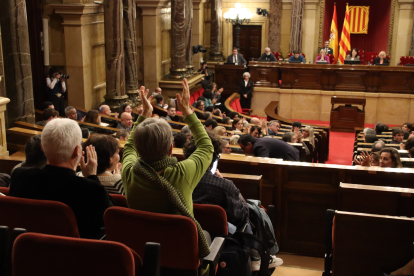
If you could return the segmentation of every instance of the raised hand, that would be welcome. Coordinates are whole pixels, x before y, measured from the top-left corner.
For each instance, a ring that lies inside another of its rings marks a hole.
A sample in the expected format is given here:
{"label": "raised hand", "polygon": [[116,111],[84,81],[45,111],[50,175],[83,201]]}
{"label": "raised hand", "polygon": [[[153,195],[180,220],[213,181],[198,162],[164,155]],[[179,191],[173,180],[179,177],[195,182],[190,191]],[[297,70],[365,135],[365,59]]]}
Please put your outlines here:
{"label": "raised hand", "polygon": [[148,99],[147,96],[150,90],[146,89],[146,91],[144,86],[141,86],[139,92],[139,96],[140,96],[143,108],[142,116],[143,116],[146,118],[148,118],[152,116],[153,106],[152,108],[151,101],[153,97],[152,94]]}
{"label": "raised hand", "polygon": [[192,108],[191,110],[189,102],[190,100],[190,90],[188,84],[188,82],[186,78],[184,78],[182,82],[183,90],[183,91],[182,95],[181,95],[177,93],[176,95],[177,101],[177,105],[180,110],[183,114],[185,116],[187,116],[191,114],[192,112]]}
{"label": "raised hand", "polygon": [[[85,163],[85,159],[83,155],[81,158],[80,166],[83,176],[86,177],[97,174],[97,154],[95,150],[94,146],[90,145],[86,148],[87,163]],[[84,151],[83,154],[84,156]]]}
{"label": "raised hand", "polygon": [[114,114],[114,118],[118,118],[119,115],[116,111]]}

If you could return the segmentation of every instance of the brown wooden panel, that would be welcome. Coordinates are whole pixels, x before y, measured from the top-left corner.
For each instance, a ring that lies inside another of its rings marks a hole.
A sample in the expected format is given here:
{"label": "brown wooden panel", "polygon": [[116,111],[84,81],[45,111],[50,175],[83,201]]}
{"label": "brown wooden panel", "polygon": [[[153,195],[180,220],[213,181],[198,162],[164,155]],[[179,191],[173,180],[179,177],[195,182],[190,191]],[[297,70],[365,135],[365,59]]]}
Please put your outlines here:
{"label": "brown wooden panel", "polygon": [[[240,52],[248,63],[252,58],[256,59],[260,57],[261,53],[261,42],[262,26],[242,25],[241,24],[240,29],[239,41],[240,47],[239,53]],[[236,38],[235,31],[235,26],[233,26],[233,45],[235,45]]]}
{"label": "brown wooden panel", "polygon": [[245,72],[245,68],[242,66],[229,65],[223,64],[225,65],[215,65],[215,81],[219,87],[224,87],[223,96],[228,96],[235,92],[239,93],[239,86],[243,78],[243,73]]}
{"label": "brown wooden panel", "polygon": [[382,92],[391,92],[406,93],[410,94],[413,88],[412,85],[412,79],[414,78],[414,74],[403,74],[395,72],[381,72],[379,75],[380,81],[379,86],[380,84],[379,91]]}
{"label": "brown wooden panel", "polygon": [[335,90],[348,90],[352,85],[352,89],[356,91],[363,91],[365,90],[364,79],[366,75],[366,72],[362,71],[363,72],[343,71],[335,71],[336,76]]}

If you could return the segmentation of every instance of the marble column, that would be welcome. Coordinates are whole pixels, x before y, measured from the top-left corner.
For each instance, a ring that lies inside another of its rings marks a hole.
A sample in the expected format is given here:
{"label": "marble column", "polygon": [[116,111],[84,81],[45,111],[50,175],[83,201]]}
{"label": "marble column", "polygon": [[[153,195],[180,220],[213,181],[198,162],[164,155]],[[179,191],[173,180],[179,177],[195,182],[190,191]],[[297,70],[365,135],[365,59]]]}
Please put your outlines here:
{"label": "marble column", "polygon": [[222,49],[222,0],[211,0],[211,26],[210,31],[211,43],[210,47],[209,60],[220,61],[224,60]]}
{"label": "marble column", "polygon": [[126,93],[129,97],[132,107],[134,107],[140,104],[139,95],[137,64],[137,56],[136,33],[136,21],[136,4],[134,0],[123,0],[123,25],[124,43],[125,65],[125,79]]}
{"label": "marble column", "polygon": [[292,12],[291,25],[290,46],[290,52],[292,52],[296,50],[300,52],[302,51],[302,46],[303,24],[303,14],[304,0],[293,0],[292,3]]}
{"label": "marble column", "polygon": [[110,107],[115,109],[128,100],[125,90],[125,75],[124,52],[123,18],[123,5],[122,0],[104,0],[104,18],[105,40],[106,73],[106,90],[105,101]]}
{"label": "marble column", "polygon": [[6,95],[5,84],[4,75],[3,58],[2,44],[1,33],[1,27],[0,29],[0,97],[5,97]]}
{"label": "marble column", "polygon": [[282,6],[282,0],[270,0],[269,16],[269,38],[268,47],[270,47],[271,51],[276,52],[280,52],[281,34],[281,28]]}
{"label": "marble column", "polygon": [[184,78],[186,75],[187,70],[186,67],[186,29],[185,10],[185,6],[186,0],[171,0],[171,26],[172,30],[171,49],[171,64],[170,73],[169,77],[173,79]]}
{"label": "marble column", "polygon": [[187,77],[188,77],[192,76],[195,72],[193,64],[192,55],[193,55],[192,46],[192,33],[193,11],[193,5],[192,0],[185,0],[185,29],[186,51],[186,61]]}
{"label": "marble column", "polygon": [[413,19],[412,29],[411,36],[411,40],[410,49],[409,56],[414,56],[414,17]]}
{"label": "marble column", "polygon": [[2,2],[0,14],[0,20],[2,39],[4,63],[4,69],[6,94],[10,101],[7,108],[7,119],[9,126],[16,120],[34,123],[34,106],[31,64],[28,27],[26,8],[26,0],[6,0]]}

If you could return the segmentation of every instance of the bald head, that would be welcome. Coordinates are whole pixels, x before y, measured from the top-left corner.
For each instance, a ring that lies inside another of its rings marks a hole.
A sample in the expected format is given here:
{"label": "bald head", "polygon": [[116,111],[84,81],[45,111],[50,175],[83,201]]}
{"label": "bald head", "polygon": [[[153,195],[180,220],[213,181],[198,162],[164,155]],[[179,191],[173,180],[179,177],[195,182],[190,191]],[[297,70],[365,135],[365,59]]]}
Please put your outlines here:
{"label": "bald head", "polygon": [[111,114],[111,110],[109,106],[107,105],[102,105],[99,109],[99,113],[105,115],[110,116]]}
{"label": "bald head", "polygon": [[133,123],[131,114],[127,112],[123,112],[121,115],[121,123],[125,128],[129,128],[133,126],[132,125]]}
{"label": "bald head", "polygon": [[162,89],[159,87],[158,86],[155,90],[155,93],[156,91],[159,95],[160,94],[162,93]]}
{"label": "bald head", "polygon": [[253,117],[250,121],[250,123],[256,125],[260,125],[260,120],[259,119],[254,117],[254,119]]}

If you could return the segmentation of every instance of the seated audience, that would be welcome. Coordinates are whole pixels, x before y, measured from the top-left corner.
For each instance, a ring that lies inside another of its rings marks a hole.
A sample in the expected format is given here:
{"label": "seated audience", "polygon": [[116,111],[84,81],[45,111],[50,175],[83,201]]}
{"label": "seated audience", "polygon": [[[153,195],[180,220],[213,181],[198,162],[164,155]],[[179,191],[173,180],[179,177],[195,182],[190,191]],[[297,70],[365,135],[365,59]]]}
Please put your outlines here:
{"label": "seated audience", "polygon": [[293,62],[301,62],[299,63],[303,64],[305,63],[305,59],[297,50],[295,51],[294,51],[292,56],[288,59],[288,63]]}
{"label": "seated audience", "polygon": [[378,141],[378,137],[374,134],[375,135],[369,134],[365,136],[364,141],[366,143],[373,143],[377,141]]}
{"label": "seated audience", "polygon": [[371,152],[378,152],[382,150],[384,147],[385,149],[385,143],[381,140],[377,140],[379,141],[374,142],[372,147]]}
{"label": "seated audience", "polygon": [[161,108],[165,108],[163,107],[164,103],[164,99],[163,96],[159,94],[160,95],[158,95],[153,98],[157,101],[156,102],[155,106],[157,106]]}
{"label": "seated audience", "polygon": [[297,143],[297,135],[293,132],[285,132],[282,137],[282,141],[289,143]]}
{"label": "seated audience", "polygon": [[408,138],[406,142],[401,144],[401,149],[406,150],[410,151],[409,150],[414,147],[414,137],[409,137],[411,138]]}
{"label": "seated audience", "polygon": [[213,129],[215,130],[213,130],[216,135],[221,136],[227,136],[227,132],[225,127],[221,126],[218,126]]}
{"label": "seated audience", "polygon": [[205,80],[209,81],[212,75],[211,71],[208,68],[207,62],[204,62],[203,61],[202,66],[197,72],[200,74],[204,75],[204,80]]}
{"label": "seated audience", "polygon": [[[103,115],[110,116],[111,116],[111,110],[109,106],[104,104],[99,107],[99,113]],[[118,118],[118,114],[119,113],[115,112],[114,117],[117,118]],[[132,109],[131,110],[132,112]]]}
{"label": "seated audience", "polygon": [[[244,199],[232,181],[223,178],[219,172],[213,173],[210,170],[214,162],[219,158],[222,151],[222,140],[217,136],[210,132],[208,133],[214,148],[213,155],[208,168],[192,193],[193,203],[218,205],[224,209],[227,215],[227,221],[238,228],[243,226],[247,223],[249,215],[249,209]],[[192,138],[185,146],[183,151],[185,158],[189,157],[196,151],[197,147],[195,142]]]}
{"label": "seated audience", "polygon": [[309,139],[309,142],[312,146],[311,152],[312,151],[315,149],[315,140],[314,131],[313,127],[308,126],[304,128],[302,132],[303,134],[303,136],[301,136],[305,139]]}
{"label": "seated audience", "polygon": [[195,107],[200,110],[203,111],[204,111],[205,105],[205,101],[201,100],[197,100],[196,105]]}
{"label": "seated audience", "polygon": [[231,148],[228,140],[222,140],[223,147],[222,148],[222,153],[225,154],[230,154],[231,152]]}
{"label": "seated audience", "polygon": [[166,119],[170,121],[180,121],[178,116],[176,116],[176,107],[174,106],[168,106],[167,110],[167,114]]}
{"label": "seated audience", "polygon": [[[379,154],[379,166],[383,168],[402,168],[402,165],[400,160],[400,156],[397,149],[392,148],[388,147],[384,147],[379,153],[377,152],[373,154]],[[367,152],[362,152],[359,159],[356,163],[367,167],[371,166],[373,157]]]}
{"label": "seated audience", "polygon": [[368,167],[373,166],[380,166],[380,152],[375,152],[371,154],[368,153],[370,152],[363,151],[359,156],[355,156],[354,160],[354,164]]}
{"label": "seated audience", "polygon": [[411,123],[407,122],[408,123],[404,123],[402,127],[402,130],[405,131],[409,132],[410,134],[413,130],[413,125]]}
{"label": "seated audience", "polygon": [[250,124],[253,124],[259,126],[261,125],[260,119],[255,117],[253,117],[252,119],[251,117]]}
{"label": "seated audience", "polygon": [[187,142],[187,138],[186,134],[182,133],[179,133],[174,136],[174,147],[177,148],[183,148],[185,143]]}
{"label": "seated audience", "polygon": [[228,56],[227,61],[227,63],[234,63],[236,65],[246,65],[247,63],[246,61],[240,53],[238,53],[238,49],[235,47],[234,46],[232,53],[232,55]]}
{"label": "seated audience", "polygon": [[221,96],[222,93],[224,89],[223,88],[217,89],[217,84],[215,83],[213,83],[213,89],[212,87],[213,96],[217,103],[220,100]]}
{"label": "seated audience", "polygon": [[239,138],[238,143],[239,145],[245,153],[254,154],[254,156],[259,157],[281,158],[286,161],[299,161],[299,151],[292,146],[284,142],[277,139],[264,139],[260,138],[258,139],[249,134],[244,134]]}
{"label": "seated audience", "polygon": [[223,117],[223,114],[220,109],[216,108],[218,109],[213,110],[213,113],[212,113],[214,116]]}
{"label": "seated audience", "polygon": [[203,257],[209,254],[209,248],[200,225],[194,218],[192,195],[195,188],[211,163],[213,152],[213,146],[202,124],[193,113],[189,103],[190,93],[187,81],[185,78],[182,83],[183,87],[182,96],[177,93],[177,106],[183,114],[185,122],[193,133],[196,140],[197,148],[193,154],[184,161],[178,163],[176,158],[172,158],[173,142],[172,130],[167,121],[155,118],[150,118],[153,110],[151,103],[152,96],[147,99],[148,90],[143,87],[139,91],[143,106],[143,113],[139,117],[123,150],[122,171],[122,178],[129,207],[134,209],[157,213],[182,215],[194,221],[197,227],[200,256]]}
{"label": "seated audience", "polygon": [[244,127],[242,119],[236,118],[235,118],[232,123],[232,130],[236,133],[244,132],[243,131],[243,127]]}
{"label": "seated audience", "polygon": [[292,132],[296,131],[297,130],[301,131],[301,128],[302,126],[300,121],[295,121],[294,123],[293,121],[292,128]]}
{"label": "seated audience", "polygon": [[222,124],[227,125],[229,125],[230,127],[231,123],[231,118],[229,117],[224,117],[222,121]]}
{"label": "seated audience", "polygon": [[44,110],[42,114],[42,121],[37,122],[36,125],[43,126],[47,125],[46,124],[54,119],[55,119],[59,116],[59,112],[52,108],[48,108]]}
{"label": "seated audience", "polygon": [[204,103],[205,99],[203,96],[201,96],[197,98],[198,99],[194,101],[192,105],[193,107],[197,108],[198,101],[203,101]]}
{"label": "seated audience", "polygon": [[42,110],[44,110],[48,108],[56,109],[55,108],[55,107],[53,103],[49,101],[46,101],[42,103]]}
{"label": "seated audience", "polygon": [[203,114],[203,119],[206,120],[212,119],[213,117],[212,118],[212,113],[207,111]]}
{"label": "seated audience", "polygon": [[85,117],[84,122],[93,124],[100,125],[101,123],[101,117],[98,111],[96,110],[91,110],[89,111],[88,111],[86,116]]}
{"label": "seated audience", "polygon": [[119,129],[121,130],[118,130],[115,136],[115,138],[121,141],[127,141],[128,137],[129,139],[130,133],[128,130],[124,129]]}
{"label": "seated audience", "polygon": [[17,165],[13,168],[12,172],[16,169],[22,167],[35,167],[40,168],[44,167],[47,163],[47,160],[45,155],[41,147],[41,136],[40,134],[32,137],[28,140],[25,146],[25,153],[26,159],[21,163]]}
{"label": "seated audience", "polygon": [[213,106],[209,106],[205,108],[205,112],[208,112],[213,113],[214,109],[214,107]]}
{"label": "seated audience", "polygon": [[181,133],[185,134],[187,138],[187,140],[191,138],[193,136],[192,132],[188,126],[187,124],[186,126],[185,126],[181,129]]}
{"label": "seated audience", "polygon": [[65,108],[65,113],[67,118],[74,120],[77,120],[77,113],[76,109],[72,106],[69,106]]}
{"label": "seated audience", "polygon": [[262,130],[260,126],[254,125],[256,126],[251,126],[249,130],[249,128],[249,127],[244,128],[248,130],[253,137],[258,138],[262,136]]}
{"label": "seated audience", "polygon": [[359,54],[357,48],[353,48],[351,52],[351,54],[346,56],[345,60],[360,60]]}
{"label": "seated audience", "polygon": [[386,58],[386,54],[385,51],[381,51],[380,53],[379,51],[378,57],[374,59],[374,60],[373,64],[376,65],[381,64],[379,65],[385,64],[389,64],[389,60]]}
{"label": "seated audience", "polygon": [[389,129],[388,125],[383,124],[384,131],[383,129],[384,132],[389,132]]}
{"label": "seated audience", "polygon": [[88,128],[81,128],[82,138],[84,139],[88,139],[90,136],[90,132]]}
{"label": "seated audience", "polygon": [[125,113],[122,113],[120,119],[122,120],[117,124],[116,128],[121,129],[125,129],[129,131],[133,130],[132,129],[133,122],[131,114],[127,112],[123,112]]}
{"label": "seated audience", "polygon": [[216,128],[218,124],[217,124],[216,120],[212,119],[207,119],[204,124],[205,128],[208,130],[212,130]]}
{"label": "seated audience", "polygon": [[406,140],[409,138],[410,134],[411,133],[407,131],[403,131],[404,137],[403,139]]}
{"label": "seated audience", "polygon": [[143,110],[143,108],[142,104],[138,106],[136,110],[136,113],[139,115],[141,115]]}
{"label": "seated audience", "polygon": [[397,127],[393,129],[392,134],[393,140],[392,138],[391,144],[401,144],[403,142],[404,138],[404,134],[402,129]]}
{"label": "seated audience", "polygon": [[321,61],[326,61],[324,62],[330,63],[330,59],[328,55],[326,53],[325,49],[321,49],[319,55],[316,57],[315,64]]}
{"label": "seated audience", "polygon": [[152,94],[152,95],[154,99],[157,95],[161,95],[162,93],[162,89],[159,87],[158,86]]}
{"label": "seated audience", "polygon": [[[85,153],[87,147],[91,145],[93,146],[96,152],[97,162],[97,176],[101,184],[104,186],[108,193],[125,195],[124,189],[122,184],[121,173],[121,167],[118,142],[115,138],[109,135],[97,134],[93,134],[89,139],[82,144],[82,148]],[[82,171],[77,175],[83,177]],[[87,162],[87,158],[85,158],[85,162]]]}
{"label": "seated audience", "polygon": [[[86,151],[87,163],[82,155],[82,140],[81,131],[78,125],[75,121],[68,119],[55,119],[47,124],[41,134],[41,142],[43,151],[47,159],[47,164],[42,168],[19,168],[14,171],[12,175],[10,187],[10,196],[25,198],[58,201],[67,205],[73,210],[81,238],[101,238],[103,235],[102,227],[104,227],[103,218],[105,210],[114,205],[104,187],[100,182],[97,176],[97,161],[96,152],[92,146],[86,147]],[[76,169],[79,162],[84,178],[76,176]]]}
{"label": "seated audience", "polygon": [[214,97],[211,89],[205,89],[203,93],[203,97],[205,98],[205,108],[212,106],[216,103],[217,100]]}
{"label": "seated audience", "polygon": [[373,129],[369,128],[365,128],[362,133],[361,138],[365,138],[366,135],[376,135],[376,131]]}
{"label": "seated audience", "polygon": [[229,143],[231,144],[229,145],[238,145],[238,141],[240,137],[240,135],[233,135],[230,139]]}
{"label": "seated audience", "polygon": [[271,120],[269,126],[268,135],[273,136],[277,135],[277,134],[279,130],[281,125],[279,121],[277,120]]}
{"label": "seated audience", "polygon": [[380,154],[378,152],[374,152],[372,155],[371,162],[371,166],[380,166]]}
{"label": "seated audience", "polygon": [[384,127],[385,125],[379,122],[375,125],[374,129],[377,135],[381,135],[384,130]]}
{"label": "seated audience", "polygon": [[272,53],[270,48],[268,47],[265,48],[265,53],[263,53],[261,57],[257,60],[260,61],[269,61],[276,62],[277,60],[273,53]]}

